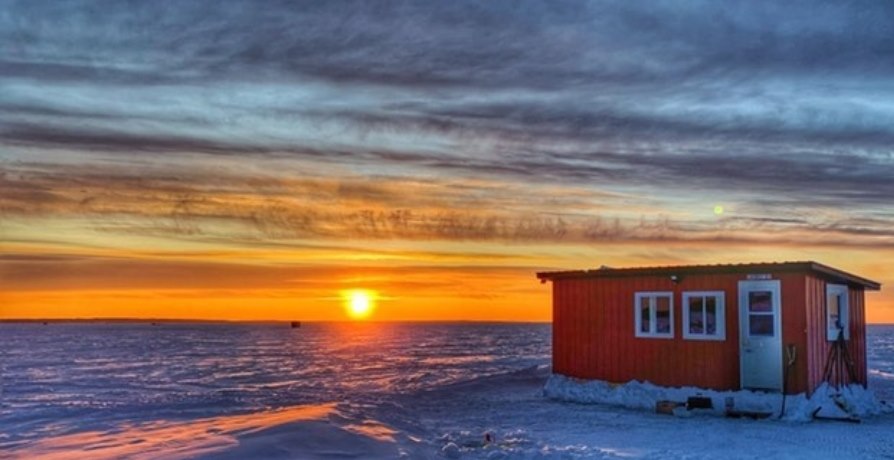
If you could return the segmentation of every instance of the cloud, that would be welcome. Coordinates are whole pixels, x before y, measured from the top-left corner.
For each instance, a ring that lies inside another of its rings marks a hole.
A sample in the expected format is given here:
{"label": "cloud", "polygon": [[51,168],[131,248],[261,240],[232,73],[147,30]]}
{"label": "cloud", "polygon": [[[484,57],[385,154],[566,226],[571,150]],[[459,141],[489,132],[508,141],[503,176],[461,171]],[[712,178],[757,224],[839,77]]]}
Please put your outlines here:
{"label": "cloud", "polygon": [[570,86],[590,87],[608,83],[668,82],[698,76],[724,77],[735,71],[832,72],[891,70],[891,63],[871,59],[891,53],[892,12],[883,1],[854,4],[835,2],[787,2],[783,5],[751,4],[729,8],[709,2],[602,2],[594,4],[571,2],[461,2],[439,3],[350,2],[343,4],[304,2],[270,2],[260,9],[251,1],[218,2],[204,1],[151,3],[82,1],[56,5],[13,2],[0,20],[3,41],[15,44],[7,52],[23,63],[45,63],[46,68],[30,70],[29,77],[79,76],[106,81],[155,82],[145,75],[244,78],[282,74],[316,77],[327,81],[417,87],[474,86],[480,88],[560,89]]}
{"label": "cloud", "polygon": [[[400,240],[593,242],[800,241],[819,245],[844,236],[843,245],[889,245],[894,171],[894,115],[891,54],[894,17],[886,3],[796,2],[723,6],[708,2],[546,2],[354,3],[234,2],[79,2],[52,3],[10,2],[0,16],[0,86],[1,211],[12,217],[87,216],[95,229],[122,234],[148,233],[185,238],[222,238],[216,224],[227,223],[231,238],[363,238]],[[734,203],[744,213],[725,219],[693,215],[693,208],[714,200]],[[72,167],[74,157],[85,159],[86,167]]]}
{"label": "cloud", "polygon": [[319,177],[309,170],[302,176],[243,174],[218,168],[202,173],[195,169],[185,176],[167,167],[144,168],[138,176],[124,167],[87,168],[50,166],[34,164],[7,171],[0,179],[0,210],[7,219],[69,218],[83,220],[91,230],[117,235],[152,236],[227,245],[254,246],[265,240],[286,242],[303,239],[337,241],[391,240],[409,242],[539,242],[568,245],[613,242],[660,244],[724,243],[728,244],[827,245],[845,247],[891,247],[894,241],[888,218],[856,218],[851,214],[811,215],[792,214],[776,217],[765,211],[750,215],[747,203],[738,215],[717,219],[694,218],[686,215],[660,214],[630,204],[644,201],[636,196],[596,192],[576,186],[520,186],[508,182],[447,179],[422,181],[413,178],[346,176]]}
{"label": "cloud", "polygon": [[[344,162],[374,163],[384,160],[393,168],[417,167],[469,174],[470,169],[510,175],[535,175],[542,163],[581,160],[546,179],[579,172],[580,179],[607,178],[617,169],[600,168],[599,157],[569,153],[601,151],[645,164],[688,156],[692,162],[743,156],[759,158],[828,155],[857,150],[891,167],[887,147],[894,139],[894,112],[885,101],[894,97],[889,60],[892,12],[884,3],[792,2],[781,5],[741,5],[733,9],[706,2],[639,3],[491,2],[336,4],[273,2],[260,9],[251,2],[79,2],[51,5],[14,1],[0,18],[0,39],[11,45],[0,52],[6,90],[0,100],[0,141],[13,146],[133,152],[287,155],[337,158]],[[474,145],[524,145],[526,158]]]}
{"label": "cloud", "polygon": [[446,283],[458,284],[456,279],[464,276],[489,277],[523,276],[530,279],[537,267],[522,265],[472,265],[454,264],[443,266],[406,264],[387,267],[358,263],[348,266],[318,265],[278,263],[274,264],[244,263],[232,260],[210,261],[206,260],[148,259],[144,257],[114,257],[65,253],[41,254],[11,252],[2,256],[4,275],[0,280],[0,289],[12,292],[58,290],[146,290],[155,289],[178,290],[212,290],[237,288],[244,291],[284,290],[313,292],[321,289],[329,295],[334,295],[337,290],[359,282],[369,287],[409,288],[415,290],[444,288]]}

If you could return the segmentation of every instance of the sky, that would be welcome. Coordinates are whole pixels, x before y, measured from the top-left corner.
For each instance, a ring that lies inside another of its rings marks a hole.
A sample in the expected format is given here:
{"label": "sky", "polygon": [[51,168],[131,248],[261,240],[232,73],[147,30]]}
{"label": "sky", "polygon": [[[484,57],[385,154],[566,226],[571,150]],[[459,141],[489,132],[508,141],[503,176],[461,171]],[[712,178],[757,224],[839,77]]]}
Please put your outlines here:
{"label": "sky", "polygon": [[343,320],[346,291],[361,288],[377,295],[375,318],[383,320],[550,320],[550,286],[537,283],[535,271],[593,267],[815,260],[883,283],[882,292],[867,294],[869,321],[894,323],[894,177],[894,7],[888,2],[743,2],[653,1],[539,2],[2,1],[0,25],[0,318],[128,317]]}

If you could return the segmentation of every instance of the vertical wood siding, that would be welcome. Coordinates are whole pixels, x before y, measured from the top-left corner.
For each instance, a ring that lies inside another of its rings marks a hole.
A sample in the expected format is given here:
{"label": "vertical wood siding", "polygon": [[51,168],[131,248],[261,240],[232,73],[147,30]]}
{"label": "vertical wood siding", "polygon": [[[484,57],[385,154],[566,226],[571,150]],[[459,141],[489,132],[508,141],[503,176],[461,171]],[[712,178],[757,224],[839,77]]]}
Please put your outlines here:
{"label": "vertical wood siding", "polygon": [[[802,393],[808,391],[807,376],[809,366],[808,327],[807,323],[805,291],[806,287],[806,274],[785,274],[778,277],[781,281],[782,323],[783,332],[782,343],[782,365],[784,369],[783,377],[787,380],[787,392],[791,394]],[[787,362],[787,347],[794,345],[795,353],[795,362],[789,369],[785,369]]]}
{"label": "vertical wood siding", "polygon": [[[722,390],[740,389],[738,282],[747,276],[740,274],[688,275],[674,285],[667,276],[562,279],[554,280],[553,363],[555,372],[574,377],[622,383],[632,380],[649,381],[658,385],[673,386],[689,385]],[[772,277],[781,281],[783,366],[785,362],[785,347],[790,344],[796,348],[796,360],[788,375],[788,393],[812,392],[821,376],[828,348],[825,338],[824,281],[800,273],[779,273]],[[722,341],[683,340],[683,314],[682,295],[683,291],[724,291],[726,339]],[[634,328],[634,293],[643,291],[673,291],[674,314],[673,339],[636,338]],[[852,289],[850,293],[852,358],[864,383],[866,375],[863,292]]]}
{"label": "vertical wood siding", "polygon": [[852,317],[849,330],[851,339],[850,350],[852,358],[856,368],[856,373],[861,384],[865,387],[868,383],[866,328],[865,303],[865,291],[862,289],[849,288],[849,301]]}

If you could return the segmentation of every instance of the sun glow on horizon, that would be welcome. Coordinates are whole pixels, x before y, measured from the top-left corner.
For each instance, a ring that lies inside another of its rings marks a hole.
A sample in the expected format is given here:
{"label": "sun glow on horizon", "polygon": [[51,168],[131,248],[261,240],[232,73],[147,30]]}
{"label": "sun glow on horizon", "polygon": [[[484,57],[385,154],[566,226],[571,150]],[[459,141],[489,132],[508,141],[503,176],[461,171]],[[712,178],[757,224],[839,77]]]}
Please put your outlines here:
{"label": "sun glow on horizon", "polygon": [[370,317],[375,307],[374,302],[377,297],[376,293],[366,290],[357,289],[346,291],[344,294],[346,311],[349,317],[354,320],[364,320]]}

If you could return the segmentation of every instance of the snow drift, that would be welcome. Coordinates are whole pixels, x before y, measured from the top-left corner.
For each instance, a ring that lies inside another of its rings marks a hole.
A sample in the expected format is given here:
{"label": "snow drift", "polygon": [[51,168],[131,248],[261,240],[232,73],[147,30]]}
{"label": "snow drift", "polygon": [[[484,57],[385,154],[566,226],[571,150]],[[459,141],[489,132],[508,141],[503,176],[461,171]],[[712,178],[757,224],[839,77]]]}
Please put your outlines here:
{"label": "snow drift", "polygon": [[[707,412],[724,415],[729,397],[734,409],[742,411],[771,413],[777,417],[782,409],[783,398],[781,394],[746,390],[736,391],[717,391],[693,387],[664,387],[645,382],[633,381],[623,384],[614,384],[599,380],[583,380],[552,373],[544,387],[544,395],[552,399],[571,402],[602,404],[637,409],[654,410],[658,401],[672,401],[685,402],[690,396],[710,397],[714,408]],[[790,395],[786,399],[783,419],[791,421],[811,421],[815,412],[828,416],[843,417],[847,416],[864,417],[894,411],[894,407],[877,399],[871,391],[859,385],[849,385],[838,390],[823,383],[809,399],[805,394]]]}

